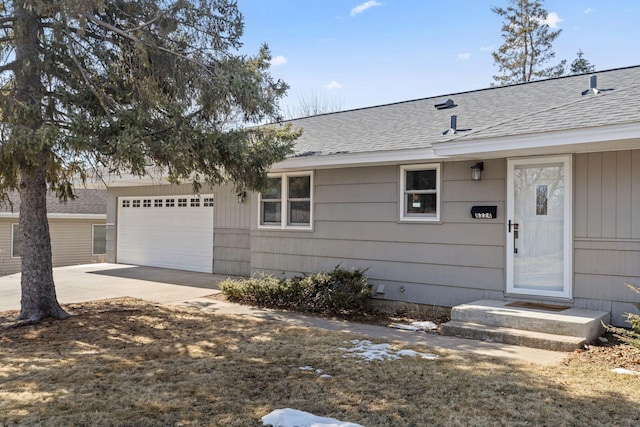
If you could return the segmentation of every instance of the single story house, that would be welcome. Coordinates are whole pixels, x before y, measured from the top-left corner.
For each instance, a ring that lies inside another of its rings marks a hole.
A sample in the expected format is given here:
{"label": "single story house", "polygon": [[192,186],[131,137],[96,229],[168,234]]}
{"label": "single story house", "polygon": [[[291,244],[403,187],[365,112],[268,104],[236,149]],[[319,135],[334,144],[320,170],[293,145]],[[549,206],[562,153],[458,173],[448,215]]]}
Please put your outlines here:
{"label": "single story house", "polygon": [[[59,201],[55,194],[47,193],[47,205],[52,251],[52,261],[54,267],[97,262],[103,262],[106,254],[106,207],[107,193],[105,189],[75,189],[77,199],[64,203]],[[20,251],[21,241],[18,220],[20,205],[20,198],[17,192],[8,193],[10,203],[0,206],[0,275],[12,274],[20,271],[21,265]]]}
{"label": "single story house", "polygon": [[614,324],[624,324],[623,313],[634,310],[631,302],[639,299],[624,283],[640,283],[640,66],[458,93],[293,120],[304,132],[297,142],[295,155],[272,167],[269,189],[262,194],[236,194],[230,184],[202,191],[202,195],[192,195],[190,185],[170,186],[157,181],[135,179],[115,181],[108,191],[107,261],[239,275],[263,272],[284,275],[329,270],[336,266],[366,268],[377,299],[451,306],[480,299],[554,301],[576,307],[610,312]]}

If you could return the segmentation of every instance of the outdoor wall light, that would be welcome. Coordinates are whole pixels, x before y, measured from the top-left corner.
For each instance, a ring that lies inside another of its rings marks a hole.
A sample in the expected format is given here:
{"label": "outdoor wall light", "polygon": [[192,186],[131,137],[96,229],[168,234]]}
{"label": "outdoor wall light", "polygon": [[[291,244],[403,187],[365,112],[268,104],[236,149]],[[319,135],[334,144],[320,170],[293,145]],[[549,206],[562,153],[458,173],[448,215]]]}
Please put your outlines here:
{"label": "outdoor wall light", "polygon": [[481,180],[481,171],[483,171],[483,162],[477,162],[475,165],[471,166],[471,178],[473,181],[477,181]]}
{"label": "outdoor wall light", "polygon": [[239,204],[243,204],[245,200],[246,196],[246,192],[244,191],[237,193],[237,203]]}

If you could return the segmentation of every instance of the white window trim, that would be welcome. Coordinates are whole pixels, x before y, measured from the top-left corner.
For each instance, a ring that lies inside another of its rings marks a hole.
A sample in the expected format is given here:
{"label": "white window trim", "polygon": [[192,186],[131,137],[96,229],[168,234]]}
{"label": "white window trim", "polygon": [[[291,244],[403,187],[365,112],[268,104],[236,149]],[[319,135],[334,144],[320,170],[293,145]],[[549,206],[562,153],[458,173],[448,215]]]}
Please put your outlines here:
{"label": "white window trim", "polygon": [[95,246],[94,248],[95,240],[95,227],[97,226],[101,226],[105,227],[105,241],[106,239],[106,224],[92,224],[92,239],[91,243],[92,249],[92,256],[99,256],[106,255],[106,241],[105,244],[105,252],[103,253],[95,253]]}
{"label": "white window trim", "polygon": [[[401,222],[440,222],[442,194],[441,191],[441,163],[430,163],[426,164],[404,165],[400,167],[399,194],[399,218]],[[405,214],[406,210],[406,199],[405,195],[406,179],[406,171],[419,170],[425,170],[427,169],[436,170],[436,216],[427,216],[409,215]]]}
{"label": "white window trim", "polygon": [[[293,230],[302,230],[306,231],[313,230],[314,218],[314,175],[312,171],[297,171],[299,172],[279,173],[269,174],[268,178],[281,178],[281,220],[280,224],[262,224],[262,194],[259,192],[258,201],[258,228],[263,229],[282,230],[280,229]],[[309,225],[288,224],[288,200],[288,177],[310,176],[310,204]]]}
{"label": "white window trim", "polygon": [[19,223],[12,223],[11,226],[11,238],[10,257],[13,259],[19,259],[22,257],[20,256],[14,256],[14,239],[15,227],[13,226],[18,226],[19,228]]}

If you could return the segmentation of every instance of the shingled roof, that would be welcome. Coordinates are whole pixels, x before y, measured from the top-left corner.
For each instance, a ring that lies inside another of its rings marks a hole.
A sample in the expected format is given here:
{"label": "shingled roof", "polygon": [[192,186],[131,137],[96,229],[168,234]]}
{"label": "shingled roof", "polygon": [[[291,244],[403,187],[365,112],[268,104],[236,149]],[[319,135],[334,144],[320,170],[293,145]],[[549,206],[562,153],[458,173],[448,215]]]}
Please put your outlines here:
{"label": "shingled roof", "polygon": [[[61,202],[54,193],[47,193],[47,208],[48,214],[89,215],[106,215],[106,206],[107,194],[106,190],[88,189],[75,189],[76,199],[70,200],[66,203]],[[18,214],[20,207],[20,198],[18,192],[11,192],[8,195],[12,205],[0,205],[0,213]]]}
{"label": "shingled roof", "polygon": [[[591,74],[576,75],[501,87],[449,94],[410,101],[291,120],[293,125],[304,129],[303,135],[296,141],[295,156],[317,156],[431,148],[435,144],[456,141],[471,141],[510,136],[532,135],[571,129],[583,129],[640,122],[640,66],[596,72],[598,92],[589,91]],[[435,105],[451,98],[455,106],[436,110]],[[457,116],[457,133],[448,132],[452,114]]]}

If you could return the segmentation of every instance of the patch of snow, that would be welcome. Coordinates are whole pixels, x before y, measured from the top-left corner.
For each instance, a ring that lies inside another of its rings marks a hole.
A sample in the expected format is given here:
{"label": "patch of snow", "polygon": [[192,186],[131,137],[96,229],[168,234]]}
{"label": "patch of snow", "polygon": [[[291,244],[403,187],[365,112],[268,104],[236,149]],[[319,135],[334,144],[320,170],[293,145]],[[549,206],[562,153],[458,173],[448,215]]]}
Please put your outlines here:
{"label": "patch of snow", "polygon": [[289,408],[277,409],[261,418],[264,426],[281,427],[365,427],[361,425],[353,423],[340,421],[336,419],[322,417],[306,412]]}
{"label": "patch of snow", "polygon": [[307,365],[308,366],[299,367],[298,369],[302,371],[313,371],[317,374],[320,375],[320,378],[325,378],[323,379],[330,378],[333,376],[326,374],[321,374],[324,372],[323,369],[315,369],[311,366]]}
{"label": "patch of snow", "polygon": [[424,359],[437,359],[438,357],[437,355],[429,353],[423,353],[417,352],[413,350],[401,350],[397,352],[398,355],[403,356],[416,357],[420,357]]}
{"label": "patch of snow", "polygon": [[385,343],[381,344],[374,344],[368,340],[350,340],[354,347],[348,348],[338,348],[341,350],[347,352],[343,357],[354,357],[364,359],[368,362],[376,360],[382,361],[399,359],[403,356],[420,357],[427,359],[438,359],[437,355],[429,353],[422,353],[411,350],[397,350],[390,344]]}
{"label": "patch of snow", "polygon": [[413,322],[410,324],[390,323],[389,327],[398,329],[414,331],[433,331],[437,329],[437,325],[430,321],[422,321],[420,322]]}
{"label": "patch of snow", "polygon": [[636,371],[623,368],[615,368],[610,371],[612,372],[620,374],[635,375],[640,375],[640,371]]}

